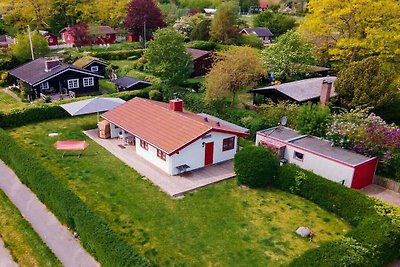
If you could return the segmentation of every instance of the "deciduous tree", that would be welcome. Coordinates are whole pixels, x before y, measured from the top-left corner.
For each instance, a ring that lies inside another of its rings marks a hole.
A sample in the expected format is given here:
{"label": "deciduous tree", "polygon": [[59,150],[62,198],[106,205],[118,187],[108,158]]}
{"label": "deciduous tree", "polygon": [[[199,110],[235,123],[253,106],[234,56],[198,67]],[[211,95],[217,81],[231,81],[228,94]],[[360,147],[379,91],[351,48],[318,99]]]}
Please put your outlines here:
{"label": "deciduous tree", "polygon": [[237,36],[238,38],[239,32],[238,26],[239,20],[239,13],[240,9],[236,1],[231,1],[227,2],[224,2],[219,5],[212,21],[210,34],[212,40],[223,43],[227,44],[231,44],[235,43]]}
{"label": "deciduous tree", "polygon": [[398,0],[354,0],[350,1],[334,0],[310,0],[307,6],[309,11],[309,15],[306,15],[304,23],[300,27],[301,31],[317,45],[323,49],[327,49],[333,60],[338,60],[344,63],[351,61],[356,61],[370,56],[377,55],[399,61],[400,55],[399,45],[400,35],[400,5]]}
{"label": "deciduous tree", "polygon": [[394,99],[394,96],[399,93],[400,87],[399,80],[398,82],[399,75],[394,64],[389,63],[385,63],[375,57],[370,57],[359,62],[355,62],[339,72],[338,77],[335,83],[335,90],[339,95],[343,105],[348,108],[354,108],[359,106],[366,107],[370,106],[377,108],[383,107]]}
{"label": "deciduous tree", "polygon": [[144,55],[147,61],[147,69],[153,74],[159,77],[164,82],[173,85],[177,85],[185,81],[193,71],[193,66],[191,57],[186,51],[184,44],[184,37],[172,29],[167,28],[163,29],[160,29],[155,32],[154,40],[150,41],[147,49]]}
{"label": "deciduous tree", "polygon": [[[11,48],[12,55],[16,58],[21,62],[28,62],[31,58],[30,42],[29,41],[28,33],[27,32],[16,35],[16,42]],[[49,53],[49,49],[47,39],[35,31],[31,33],[32,42],[32,46],[35,58],[41,57]]]}
{"label": "deciduous tree", "polygon": [[206,77],[205,82],[206,95],[207,99],[212,100],[225,97],[230,94],[232,95],[232,105],[234,104],[236,95],[239,91],[256,85],[265,73],[265,68],[258,52],[256,49],[248,47],[236,47],[217,54],[216,61],[213,65],[212,68]]}
{"label": "deciduous tree", "polygon": [[128,11],[127,15],[125,19],[125,26],[128,30],[130,32],[134,34],[143,36],[144,32],[144,23],[145,25],[147,31],[153,31],[159,28],[166,26],[165,22],[163,21],[161,12],[159,8],[156,3],[152,0],[132,0],[128,6]]}
{"label": "deciduous tree", "polygon": [[286,81],[298,75],[306,72],[307,66],[314,64],[315,58],[313,55],[313,46],[300,36],[300,35],[293,31],[290,31],[277,38],[274,45],[266,48],[263,53],[265,63],[269,71],[272,72],[277,79],[282,81]]}
{"label": "deciduous tree", "polygon": [[75,44],[78,48],[88,44],[90,44],[91,40],[88,31],[88,25],[85,23],[77,23],[79,24],[72,25],[70,28],[71,35],[73,35],[75,42]]}
{"label": "deciduous tree", "polygon": [[275,13],[270,11],[265,11],[260,13],[254,17],[253,22],[254,27],[265,27],[271,30],[271,31],[274,35],[274,37],[277,37],[296,27],[296,21],[293,17],[279,13]]}
{"label": "deciduous tree", "polygon": [[309,103],[302,105],[298,110],[296,121],[296,126],[300,133],[314,135],[320,137],[324,137],[326,133],[326,129],[332,118],[329,108],[325,106],[321,106],[310,102]]}

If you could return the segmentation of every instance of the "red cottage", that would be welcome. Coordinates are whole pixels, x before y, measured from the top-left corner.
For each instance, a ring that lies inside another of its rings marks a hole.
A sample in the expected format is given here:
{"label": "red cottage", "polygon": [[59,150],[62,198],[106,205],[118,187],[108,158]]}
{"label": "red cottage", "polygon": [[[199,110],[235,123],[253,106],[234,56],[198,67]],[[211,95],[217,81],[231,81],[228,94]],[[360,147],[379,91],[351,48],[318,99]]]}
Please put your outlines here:
{"label": "red cottage", "polygon": [[[88,33],[88,35],[90,35],[94,37],[92,43],[100,45],[101,44],[111,44],[115,42],[116,40],[116,31],[112,28],[109,26],[89,26]],[[71,31],[70,27],[63,28],[60,32],[62,39],[66,44],[70,44],[75,45],[75,39],[73,34]]]}
{"label": "red cottage", "polygon": [[39,30],[39,32],[42,36],[46,37],[48,44],[49,47],[56,46],[58,45],[58,40],[57,36],[53,34],[48,32],[49,31],[45,31]]}

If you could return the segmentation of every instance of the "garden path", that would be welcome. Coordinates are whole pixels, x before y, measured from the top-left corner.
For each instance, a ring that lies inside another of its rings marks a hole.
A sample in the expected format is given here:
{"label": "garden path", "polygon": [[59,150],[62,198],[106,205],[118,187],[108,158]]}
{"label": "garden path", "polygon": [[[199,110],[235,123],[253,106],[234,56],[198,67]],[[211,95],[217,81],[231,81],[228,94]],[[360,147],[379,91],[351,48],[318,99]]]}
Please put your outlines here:
{"label": "garden path", "polygon": [[21,183],[21,182],[15,174],[4,162],[0,160],[0,187],[19,210],[25,219],[31,224],[33,228],[65,267],[95,267],[100,266],[90,254],[86,252],[80,244],[78,240],[74,238],[71,232],[63,225],[56,218],[36,196],[30,189]]}
{"label": "garden path", "polygon": [[13,92],[8,88],[4,88],[3,91],[5,93],[9,95],[15,99],[19,101],[21,101],[21,98],[20,98]]}
{"label": "garden path", "polygon": [[17,267],[18,265],[19,264],[15,263],[9,251],[5,248],[3,240],[0,237],[0,266],[7,267]]}

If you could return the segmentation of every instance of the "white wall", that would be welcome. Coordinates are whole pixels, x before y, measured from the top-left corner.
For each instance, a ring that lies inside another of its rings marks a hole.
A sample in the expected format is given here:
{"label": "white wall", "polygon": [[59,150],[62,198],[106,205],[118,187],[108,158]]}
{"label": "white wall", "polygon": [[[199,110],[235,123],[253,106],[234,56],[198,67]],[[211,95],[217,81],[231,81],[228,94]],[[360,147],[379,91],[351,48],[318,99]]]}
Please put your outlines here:
{"label": "white wall", "polygon": [[135,138],[135,144],[137,156],[138,155],[142,157],[156,166],[166,172],[169,173],[170,158],[167,154],[166,156],[166,160],[165,161],[158,157],[157,154],[157,148],[154,147],[149,144],[148,145],[148,150],[145,149],[140,146],[140,138],[136,137]]}
{"label": "white wall", "polygon": [[119,137],[119,132],[123,130],[122,129],[111,123],[110,124],[110,130],[111,138],[115,138]]}
{"label": "white wall", "polygon": [[[215,132],[210,132],[211,137],[203,139],[201,138],[188,146],[179,151],[179,154],[175,154],[171,156],[171,162],[169,168],[169,172],[172,176],[178,174],[177,166],[187,164],[191,168],[187,170],[192,170],[204,167],[205,151],[205,145],[203,148],[203,142],[205,143],[214,142],[214,151],[213,164],[229,160],[233,158],[237,150],[237,138],[235,135],[223,133]],[[235,136],[234,148],[226,151],[222,151],[223,139]]]}
{"label": "white wall", "polygon": [[[354,168],[314,154],[302,149],[294,147],[287,143],[284,154],[284,158],[288,160],[288,162],[296,165],[302,168],[313,172],[332,181],[340,183],[344,180],[344,186],[351,187],[353,175],[354,175]],[[267,142],[271,140],[267,137],[262,136],[257,133],[256,140],[257,145],[259,141],[263,140]],[[294,151],[304,154],[303,161],[299,160],[294,157]],[[280,143],[277,141],[273,140],[272,143]],[[283,142],[280,144],[284,144]]]}

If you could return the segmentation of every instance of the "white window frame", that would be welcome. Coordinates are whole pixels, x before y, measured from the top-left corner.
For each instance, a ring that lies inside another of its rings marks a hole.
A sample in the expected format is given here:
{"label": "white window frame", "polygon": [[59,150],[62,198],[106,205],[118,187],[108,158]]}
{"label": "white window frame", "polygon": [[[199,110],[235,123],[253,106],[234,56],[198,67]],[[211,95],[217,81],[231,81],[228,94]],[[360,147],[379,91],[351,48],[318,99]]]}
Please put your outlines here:
{"label": "white window frame", "polygon": [[44,82],[42,83],[41,83],[39,87],[40,87],[40,90],[45,90],[49,89],[49,83],[48,82]]}
{"label": "white window frame", "polygon": [[98,72],[99,70],[98,66],[91,66],[91,71],[94,72]]}
{"label": "white window frame", "polygon": [[92,77],[85,77],[87,78],[83,78],[83,87],[95,86],[94,85],[94,78]]}
{"label": "white window frame", "polygon": [[67,80],[68,89],[74,89],[79,88],[79,79],[71,79]]}

